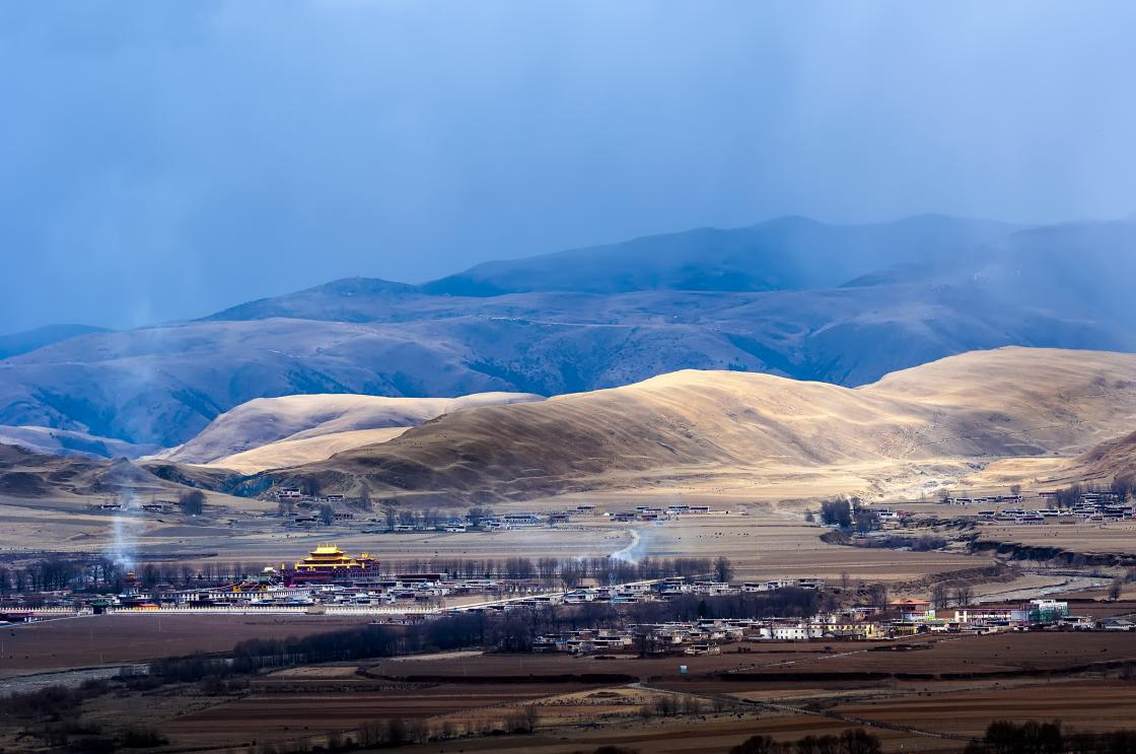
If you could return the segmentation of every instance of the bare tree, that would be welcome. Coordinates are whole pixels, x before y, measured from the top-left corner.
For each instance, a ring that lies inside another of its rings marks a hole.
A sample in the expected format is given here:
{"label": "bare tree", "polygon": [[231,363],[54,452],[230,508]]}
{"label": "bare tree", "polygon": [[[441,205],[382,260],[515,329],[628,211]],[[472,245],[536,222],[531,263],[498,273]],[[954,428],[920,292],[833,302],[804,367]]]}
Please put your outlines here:
{"label": "bare tree", "polygon": [[357,500],[357,504],[360,509],[368,512],[374,510],[369,487],[365,484],[361,487]]}
{"label": "bare tree", "polygon": [[870,595],[872,604],[881,610],[886,610],[889,605],[889,591],[886,585],[882,584],[873,584],[870,588]]}
{"label": "bare tree", "polygon": [[718,581],[723,582],[729,582],[733,575],[734,571],[732,564],[729,558],[721,554],[714,562],[714,572]]}
{"label": "bare tree", "polygon": [[185,515],[199,515],[203,513],[206,500],[205,494],[200,490],[185,491],[179,495],[178,503],[181,510]]}
{"label": "bare tree", "polygon": [[559,563],[556,558],[546,557],[540,557],[537,562],[537,569],[542,583],[547,585],[552,582],[556,575]]}
{"label": "bare tree", "polygon": [[931,605],[933,609],[941,609],[947,607],[949,601],[948,590],[945,584],[941,583],[937,583],[932,587],[931,600]]}
{"label": "bare tree", "polygon": [[966,607],[970,605],[973,600],[973,586],[966,584],[958,584],[954,591],[956,604],[960,607]]}

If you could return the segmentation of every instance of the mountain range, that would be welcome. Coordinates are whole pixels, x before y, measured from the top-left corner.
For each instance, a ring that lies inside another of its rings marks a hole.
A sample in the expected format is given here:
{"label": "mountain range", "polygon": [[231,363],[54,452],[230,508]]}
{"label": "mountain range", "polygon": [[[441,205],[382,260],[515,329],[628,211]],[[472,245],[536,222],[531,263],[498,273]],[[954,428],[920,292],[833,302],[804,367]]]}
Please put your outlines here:
{"label": "mountain range", "polygon": [[1136,351],[1136,310],[1128,302],[1130,281],[1136,278],[1136,222],[1089,222],[1033,227],[931,215],[878,224],[834,225],[791,216],[736,230],[702,229],[510,261],[491,262],[420,286],[363,278],[340,280],[288,295],[244,303],[202,319],[116,332],[51,333],[39,340],[17,337],[0,364],[0,423],[41,435],[40,427],[67,430],[97,449],[100,438],[122,442],[105,445],[108,455],[137,455],[183,444],[225,412],[255,398],[336,393],[400,397],[447,397],[498,391],[553,395],[621,386],[685,368],[757,372],[847,386],[868,384],[888,373],[965,351],[1010,345]]}

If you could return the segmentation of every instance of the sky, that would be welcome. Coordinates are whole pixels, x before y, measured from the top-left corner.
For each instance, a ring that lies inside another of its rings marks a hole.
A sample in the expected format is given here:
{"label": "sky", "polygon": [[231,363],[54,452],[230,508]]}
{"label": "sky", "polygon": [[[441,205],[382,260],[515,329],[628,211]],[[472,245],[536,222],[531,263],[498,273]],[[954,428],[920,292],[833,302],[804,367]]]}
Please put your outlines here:
{"label": "sky", "polygon": [[353,275],[420,283],[489,259],[516,257],[702,226],[739,226],[790,213],[836,222],[877,221],[930,211],[1033,223],[1128,216],[1136,209],[1136,98],[1131,97],[1136,4],[1128,2],[807,2],[637,2],[427,2],[423,0],[46,1],[0,4],[0,333],[65,321],[120,328],[201,316],[233,304]]}

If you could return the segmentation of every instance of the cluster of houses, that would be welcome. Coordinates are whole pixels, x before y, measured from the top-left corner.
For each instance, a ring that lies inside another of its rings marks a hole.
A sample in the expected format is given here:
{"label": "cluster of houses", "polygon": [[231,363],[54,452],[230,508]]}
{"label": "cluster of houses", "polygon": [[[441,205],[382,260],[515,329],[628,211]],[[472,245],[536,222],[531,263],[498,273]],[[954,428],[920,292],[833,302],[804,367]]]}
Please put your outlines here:
{"label": "cluster of houses", "polygon": [[982,633],[1040,628],[1063,630],[1136,631],[1136,623],[1125,619],[1111,618],[1100,620],[1070,615],[1067,602],[1039,599],[1020,604],[988,605],[935,611],[922,600],[901,600],[893,603],[887,613],[878,607],[862,606],[816,616],[810,619],[786,618],[743,619],[711,618],[688,621],[634,624],[618,628],[581,628],[535,637],[532,651],[541,653],[560,652],[578,655],[614,653],[705,655],[720,653],[723,646],[739,642],[838,640],[882,640],[935,632]]}
{"label": "cluster of houses", "polygon": [[815,639],[878,639],[887,637],[880,622],[868,620],[858,611],[848,611],[806,620],[787,618],[757,619],[701,619],[694,621],[673,621],[658,623],[632,624],[622,628],[575,629],[555,634],[547,634],[536,637],[533,643],[533,652],[564,652],[578,655],[604,653],[635,652],[642,654],[675,654],[700,655],[720,653],[722,646],[733,643],[757,641],[797,641]]}
{"label": "cluster of houses", "polygon": [[965,631],[992,632],[1030,628],[1047,628],[1061,630],[1094,631],[1136,631],[1136,624],[1124,618],[1095,618],[1070,614],[1068,602],[1049,599],[1034,599],[1020,603],[986,604],[942,610],[930,609],[928,603],[917,600],[905,600],[893,603],[898,609],[901,621],[915,627],[915,631],[946,632]]}
{"label": "cluster of houses", "polygon": [[[304,492],[298,487],[279,487],[272,490],[271,496],[279,500],[285,500],[297,502],[326,503],[333,504],[347,502],[348,500],[343,494],[310,495]],[[355,499],[350,502],[357,502]]]}
{"label": "cluster of houses", "polygon": [[1011,494],[1009,495],[969,496],[949,496],[944,498],[943,503],[950,505],[967,506],[977,504],[1021,504],[1023,500],[1022,494]]}
{"label": "cluster of houses", "polygon": [[717,596],[746,593],[765,592],[791,587],[813,590],[823,589],[825,581],[818,579],[787,579],[745,582],[739,584],[709,579],[698,579],[690,580],[680,575],[655,580],[605,587],[594,587],[574,589],[554,598],[555,603],[572,604],[631,604],[654,601],[680,595]]}
{"label": "cluster of houses", "polygon": [[374,560],[366,552],[352,557],[333,545],[321,545],[295,564],[264,568],[258,576],[232,584],[186,589],[161,584],[143,592],[132,574],[128,575],[126,591],[116,596],[76,600],[76,595],[62,594],[49,603],[61,609],[88,612],[164,609],[289,609],[322,607],[366,609],[413,605],[442,609],[449,598],[484,594],[487,605],[481,609],[496,611],[568,605],[630,605],[648,602],[664,602],[680,595],[714,596],[771,591],[792,587],[819,591],[825,583],[818,579],[787,579],[733,583],[708,579],[689,579],[679,576],[608,586],[586,586],[563,591],[545,591],[532,579],[465,577],[444,573],[383,574],[377,568]]}
{"label": "cluster of houses", "polygon": [[[497,531],[563,525],[581,517],[601,516],[613,522],[658,522],[694,515],[707,515],[713,512],[710,505],[673,504],[665,507],[640,505],[633,510],[597,511],[595,504],[583,503],[572,508],[542,513],[519,511],[473,517],[468,514],[461,516],[448,516],[427,521],[423,516],[386,522],[374,517],[369,518],[366,533],[398,532],[402,533],[432,531],[459,533],[469,531]],[[307,495],[296,487],[280,487],[271,492],[276,499],[289,504],[289,524],[299,528],[309,528],[354,519],[357,515],[349,510],[344,510],[339,504],[360,502],[337,494],[318,496]],[[326,519],[325,506],[331,506],[331,520]]]}
{"label": "cluster of houses", "polygon": [[[1080,494],[1075,504],[1070,507],[1051,506],[1039,509],[1028,509],[1020,506],[1023,499],[1021,495],[960,496],[944,498],[947,504],[966,506],[973,505],[993,505],[1010,504],[1018,507],[998,509],[984,509],[977,512],[978,523],[1038,525],[1053,521],[1072,522],[1077,520],[1097,522],[1117,521],[1136,517],[1136,506],[1126,504],[1119,494],[1108,491],[1087,491]],[[1037,493],[1040,498],[1053,500],[1060,494],[1055,491]]]}
{"label": "cluster of houses", "polygon": [[270,579],[263,579],[255,583],[248,582],[224,588],[208,589],[179,593],[175,598],[181,604],[191,607],[252,607],[337,605],[358,607],[383,606],[404,602],[436,602],[449,595],[494,592],[499,588],[499,582],[491,579],[460,579],[448,580],[441,574],[401,574],[375,580],[367,585],[349,585],[332,583],[293,585],[275,583]]}
{"label": "cluster of houses", "polygon": [[633,510],[624,510],[612,512],[608,515],[611,521],[620,522],[630,522],[634,521],[649,522],[654,522],[675,519],[683,516],[696,515],[707,515],[712,513],[712,508],[708,505],[673,504],[666,507],[657,506],[639,505]]}
{"label": "cluster of houses", "polygon": [[978,523],[1018,524],[1023,525],[1041,525],[1049,521],[1072,522],[1079,520],[1089,522],[1114,522],[1136,517],[1136,507],[1118,502],[1083,503],[1071,508],[1056,508],[1052,507],[1035,510],[1015,509],[1005,509],[1000,511],[988,510],[978,511]]}
{"label": "cluster of houses", "polygon": [[284,583],[275,569],[267,567],[260,577],[229,585],[190,589],[178,589],[168,586],[143,591],[130,584],[121,594],[109,596],[61,594],[41,601],[34,612],[49,615],[54,610],[73,614],[161,610],[227,611],[232,610],[275,610],[321,612],[329,607],[354,609],[358,612],[395,605],[439,606],[444,597],[477,594],[497,595],[503,585],[498,580],[479,578],[448,578],[442,574],[401,574],[372,579],[365,585],[314,582]]}
{"label": "cluster of houses", "polygon": [[92,511],[115,513],[128,510],[141,511],[145,513],[166,514],[176,512],[178,506],[177,502],[169,500],[155,500],[135,506],[128,506],[117,500],[107,500],[87,506]]}

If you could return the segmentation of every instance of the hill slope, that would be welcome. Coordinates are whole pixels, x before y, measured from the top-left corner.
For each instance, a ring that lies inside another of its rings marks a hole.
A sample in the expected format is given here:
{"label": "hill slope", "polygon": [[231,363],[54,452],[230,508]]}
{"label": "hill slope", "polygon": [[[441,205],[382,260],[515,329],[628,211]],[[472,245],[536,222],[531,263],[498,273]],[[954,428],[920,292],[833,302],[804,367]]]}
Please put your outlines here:
{"label": "hill slope", "polygon": [[1058,477],[1067,481],[1090,480],[1107,483],[1116,477],[1136,479],[1136,432],[1104,441],[1077,457],[1062,469]]}
{"label": "hill slope", "polygon": [[[222,414],[193,439],[178,447],[158,455],[161,459],[178,463],[217,463],[225,466],[224,460],[238,454],[243,455],[238,464],[228,464],[232,469],[262,464],[259,469],[283,465],[271,460],[275,453],[284,451],[293,456],[324,458],[339,450],[368,444],[367,440],[383,435],[386,439],[395,435],[388,431],[377,435],[372,431],[415,426],[445,413],[476,406],[541,400],[540,396],[511,393],[484,393],[454,398],[394,398],[360,395],[322,394],[255,399]],[[322,444],[331,450],[320,456]]]}
{"label": "hill slope", "polygon": [[822,473],[855,467],[865,483],[921,473],[920,467],[978,459],[1074,452],[1128,429],[1136,415],[1136,355],[1011,348],[961,355],[903,372],[859,389],[754,374],[682,371],[625,387],[550,399],[541,403],[485,407],[444,416],[385,443],[341,453],[324,462],[268,474],[251,485],[315,480],[324,488],[349,492],[362,486],[386,494],[438,492],[474,500],[522,498],[582,489],[616,488],[693,479],[746,478],[756,483],[780,473]]}
{"label": "hill slope", "polygon": [[[66,495],[99,496],[134,495],[165,493],[176,495],[182,488],[177,484],[158,477],[149,470],[124,459],[110,460],[81,457],[68,457],[40,454],[15,446],[0,443],[0,496],[39,498]],[[217,485],[222,476],[215,474],[210,483]]]}

